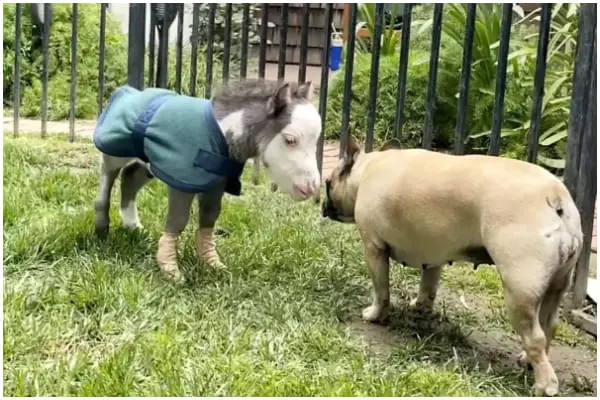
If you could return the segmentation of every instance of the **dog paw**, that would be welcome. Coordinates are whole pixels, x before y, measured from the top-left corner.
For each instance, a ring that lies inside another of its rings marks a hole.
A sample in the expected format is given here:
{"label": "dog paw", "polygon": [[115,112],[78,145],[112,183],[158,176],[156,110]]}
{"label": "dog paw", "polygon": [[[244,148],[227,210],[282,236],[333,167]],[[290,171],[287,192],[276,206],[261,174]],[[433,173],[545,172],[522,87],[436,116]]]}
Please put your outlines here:
{"label": "dog paw", "polygon": [[540,397],[545,396],[552,397],[557,395],[559,390],[559,386],[558,379],[554,373],[546,381],[540,382],[536,382],[535,387],[535,396]]}
{"label": "dog paw", "polygon": [[417,297],[417,298],[412,299],[409,303],[410,307],[422,310],[431,311],[433,308],[433,301],[429,300],[430,299],[425,300],[421,299]]}
{"label": "dog paw", "polygon": [[528,357],[526,351],[523,350],[517,357],[517,364],[521,367],[527,367],[528,369],[532,369],[532,366]]}
{"label": "dog paw", "polygon": [[365,308],[362,312],[362,316],[363,320],[370,322],[376,322],[380,320],[381,320],[384,315],[384,307],[382,306],[376,305],[372,305],[370,306]]}

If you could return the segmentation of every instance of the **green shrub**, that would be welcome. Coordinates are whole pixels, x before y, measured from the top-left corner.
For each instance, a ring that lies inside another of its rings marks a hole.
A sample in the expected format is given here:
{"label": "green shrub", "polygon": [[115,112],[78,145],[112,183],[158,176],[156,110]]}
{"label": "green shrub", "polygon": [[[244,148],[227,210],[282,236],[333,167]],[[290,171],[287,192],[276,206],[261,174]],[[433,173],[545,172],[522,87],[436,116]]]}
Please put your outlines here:
{"label": "green shrub", "polygon": [[[425,116],[427,83],[428,83],[428,66],[417,61],[429,55],[422,52],[411,52],[409,56],[409,77],[407,82],[402,141],[406,146],[420,146]],[[399,53],[390,56],[381,58],[380,62],[376,108],[375,133],[375,141],[377,145],[392,137],[395,125]],[[367,124],[367,110],[370,102],[369,91],[371,55],[367,53],[356,53],[353,73],[351,111],[350,118],[350,127],[355,136],[362,139],[366,138]],[[341,130],[341,121],[343,98],[345,64],[329,85],[325,136],[330,139],[338,138]],[[435,146],[440,147],[448,147],[452,141],[453,129],[454,107],[443,100],[447,97],[448,89],[440,87],[442,94],[438,101],[434,118]]]}
{"label": "green shrub", "polygon": [[[564,160],[573,66],[573,51],[577,34],[577,5],[558,5],[554,8],[549,48],[543,110],[542,114],[539,161],[548,168],[560,169]],[[537,43],[538,26],[515,16],[511,36],[501,142],[501,153],[506,156],[522,159],[526,157],[531,114]],[[498,5],[478,5],[477,28],[474,40],[473,59],[467,116],[467,152],[482,153],[487,151],[493,112],[497,55],[502,7]],[[434,148],[447,148],[452,147],[457,114],[460,70],[461,70],[466,12],[464,5],[446,4],[444,10],[436,94],[436,110],[434,116]],[[404,113],[405,118],[402,141],[408,146],[420,146],[427,98],[428,68],[431,44],[431,23],[434,8],[430,5],[421,5],[414,8],[407,81],[407,94]],[[375,140],[378,144],[390,137],[393,132],[395,118],[398,62],[398,53],[391,56],[381,57],[375,130]],[[355,135],[364,139],[366,132],[366,113],[369,102],[370,54],[357,54],[355,58],[352,97],[351,126]],[[325,137],[338,138],[341,128],[344,75],[343,70],[335,77],[330,85]],[[517,14],[521,10],[515,6]]]}
{"label": "green shrub", "polygon": [[[100,10],[98,4],[80,4],[78,10],[78,23],[77,76],[75,110],[76,118],[92,119],[96,117],[99,88],[98,79]],[[72,5],[54,3],[53,8],[53,20],[50,32],[48,99],[48,120],[66,119],[69,115],[71,23]],[[30,15],[29,4],[23,6],[22,30],[21,39],[22,43],[21,74],[21,116],[38,118],[41,111],[42,85],[41,81],[42,67],[42,51]],[[103,105],[117,87],[127,83],[127,36],[122,33],[119,22],[114,19],[109,12],[107,16],[106,27],[104,72],[105,76]],[[5,58],[3,68],[4,104],[9,106],[13,104],[15,4],[4,4],[4,40],[3,47]],[[184,50],[182,57],[182,93],[189,94],[191,55],[189,50]],[[202,51],[198,56],[196,87],[196,94],[202,95],[205,85],[205,60]],[[168,89],[175,90],[175,50],[172,46],[169,50],[168,65]],[[215,85],[220,82],[220,62],[216,59],[213,64],[214,74],[213,80]],[[145,67],[148,72],[148,60],[146,56]]]}

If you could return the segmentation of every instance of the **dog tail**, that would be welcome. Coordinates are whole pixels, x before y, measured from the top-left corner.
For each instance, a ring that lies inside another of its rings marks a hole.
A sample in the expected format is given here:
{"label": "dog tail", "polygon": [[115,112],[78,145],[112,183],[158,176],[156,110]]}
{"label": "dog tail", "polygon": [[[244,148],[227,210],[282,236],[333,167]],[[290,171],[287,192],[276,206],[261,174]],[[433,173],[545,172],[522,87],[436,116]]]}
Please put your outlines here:
{"label": "dog tail", "polygon": [[561,221],[562,225],[559,229],[562,233],[559,248],[559,266],[563,267],[568,266],[573,266],[579,257],[582,249],[583,239],[583,234],[581,226],[581,220],[579,212],[570,194],[562,182],[557,180],[552,192],[546,199],[548,204],[554,211]]}

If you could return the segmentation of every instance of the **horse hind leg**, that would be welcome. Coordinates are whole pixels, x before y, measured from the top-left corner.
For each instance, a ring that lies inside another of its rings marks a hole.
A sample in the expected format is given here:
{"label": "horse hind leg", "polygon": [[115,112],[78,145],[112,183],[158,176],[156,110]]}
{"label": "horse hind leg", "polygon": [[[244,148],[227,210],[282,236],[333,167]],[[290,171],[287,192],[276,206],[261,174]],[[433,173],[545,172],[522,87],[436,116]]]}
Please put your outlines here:
{"label": "horse hind leg", "polygon": [[110,222],[109,218],[110,200],[112,189],[115,181],[121,170],[132,159],[115,157],[104,154],[102,156],[100,172],[100,180],[96,199],[94,203],[95,215],[95,232],[98,237],[104,238],[108,235]]}
{"label": "horse hind leg", "polygon": [[137,161],[124,168],[121,174],[121,195],[120,214],[124,228],[132,230],[137,229],[142,229],[143,227],[139,220],[136,204],[136,197],[139,190],[153,177],[142,163]]}
{"label": "horse hind leg", "polygon": [[258,185],[260,182],[260,161],[259,157],[255,157],[253,161],[253,165],[252,182],[254,185]]}

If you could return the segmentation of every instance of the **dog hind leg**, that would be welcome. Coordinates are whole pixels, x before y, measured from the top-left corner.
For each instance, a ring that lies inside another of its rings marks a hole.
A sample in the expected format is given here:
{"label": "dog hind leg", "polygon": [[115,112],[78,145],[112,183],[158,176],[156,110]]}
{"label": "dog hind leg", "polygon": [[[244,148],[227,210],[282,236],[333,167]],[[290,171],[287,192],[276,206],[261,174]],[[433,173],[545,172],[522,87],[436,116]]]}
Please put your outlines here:
{"label": "dog hind leg", "polygon": [[428,309],[432,309],[438,290],[442,270],[442,266],[427,266],[422,269],[418,296],[411,301],[410,305],[419,308]]}
{"label": "dog hind leg", "polygon": [[[544,328],[540,322],[540,311],[545,294],[544,283],[547,279],[548,272],[543,263],[534,259],[525,260],[517,266],[513,265],[509,266],[498,263],[497,268],[502,277],[505,301],[509,318],[514,328],[521,337],[523,342],[523,347],[528,359],[531,363],[535,374],[535,394],[539,396],[544,395],[553,396],[558,393],[558,379],[548,358],[547,350],[549,342]],[[528,271],[528,279],[523,279],[517,272],[520,271]]]}

